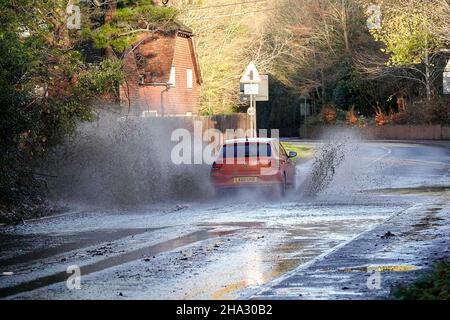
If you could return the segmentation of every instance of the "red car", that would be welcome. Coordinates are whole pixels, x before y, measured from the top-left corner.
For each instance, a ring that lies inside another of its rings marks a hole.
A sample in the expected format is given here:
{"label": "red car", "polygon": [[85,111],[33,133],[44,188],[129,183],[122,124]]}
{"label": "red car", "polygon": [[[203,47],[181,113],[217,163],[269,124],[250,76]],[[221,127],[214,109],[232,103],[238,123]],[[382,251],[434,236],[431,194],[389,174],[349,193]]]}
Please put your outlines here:
{"label": "red car", "polygon": [[267,187],[276,188],[283,197],[288,187],[295,187],[295,165],[292,159],[297,156],[297,153],[292,151],[288,154],[280,143],[278,139],[264,138],[253,138],[251,139],[241,139],[227,140],[222,147],[216,160],[213,164],[211,170],[211,176],[212,182],[217,191],[226,189]]}

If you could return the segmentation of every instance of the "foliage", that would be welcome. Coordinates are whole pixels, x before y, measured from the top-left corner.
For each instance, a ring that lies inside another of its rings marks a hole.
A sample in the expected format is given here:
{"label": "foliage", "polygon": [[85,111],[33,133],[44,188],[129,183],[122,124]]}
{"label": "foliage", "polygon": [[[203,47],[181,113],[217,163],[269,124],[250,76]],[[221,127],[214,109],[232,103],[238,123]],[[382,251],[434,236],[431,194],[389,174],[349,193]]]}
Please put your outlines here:
{"label": "foliage", "polygon": [[383,17],[381,28],[374,28],[371,31],[377,41],[382,41],[386,47],[381,50],[389,54],[388,64],[394,66],[413,65],[420,64],[424,59],[424,52],[427,48],[431,54],[443,46],[443,42],[434,32],[436,25],[441,23],[440,17],[435,17],[433,13],[436,7],[436,1],[396,0],[383,1],[382,9]]}
{"label": "foliage", "polygon": [[408,286],[396,288],[392,293],[393,297],[403,300],[450,300],[450,261],[440,261],[435,266],[432,272],[425,274],[415,282]]}
{"label": "foliage", "polygon": [[306,122],[305,123],[306,126],[315,126],[322,125],[324,124],[320,116],[320,114],[318,115],[314,115],[308,118]]}
{"label": "foliage", "polygon": [[68,134],[72,132],[77,122],[91,120],[93,116],[91,101],[103,93],[113,92],[121,79],[120,64],[112,61],[89,65],[85,64],[82,54],[74,48],[81,39],[78,32],[67,29],[65,23],[65,4],[59,1],[44,1],[30,0],[16,1],[0,0],[0,66],[0,102],[1,108],[0,127],[1,135],[0,146],[1,150],[0,161],[0,205],[14,205],[34,200],[42,183],[42,173],[35,172],[37,161]]}
{"label": "foliage", "polygon": [[389,122],[389,118],[383,111],[380,107],[376,107],[375,109],[374,107],[375,113],[375,122],[376,126],[382,126],[388,123]]}
{"label": "foliage", "polygon": [[349,111],[346,112],[346,123],[349,125],[354,125],[358,123],[358,119],[356,115],[355,116],[355,111],[354,106],[352,106]]}
{"label": "foliage", "polygon": [[300,115],[300,109],[298,106],[304,101],[300,96],[293,94],[293,90],[274,78],[270,77],[269,80],[270,85],[269,88],[269,101],[265,102],[258,102],[257,111],[258,109],[258,128],[275,128],[280,130],[280,135],[283,136],[297,135],[300,124],[304,119],[304,117]]}
{"label": "foliage", "polygon": [[106,59],[98,64],[91,64],[79,73],[76,89],[78,93],[88,96],[95,96],[107,92],[118,94],[117,89],[119,88],[119,84],[123,81],[124,76],[121,71],[122,64],[118,61]]}
{"label": "foliage", "polygon": [[85,37],[93,42],[94,47],[99,48],[106,48],[111,47],[118,52],[122,52],[135,41],[137,33],[144,31],[165,30],[169,31],[176,27],[176,18],[179,11],[173,7],[155,6],[151,0],[124,0],[110,6],[111,18],[106,21],[96,21],[91,19],[89,28],[86,26],[83,33]]}
{"label": "foliage", "polygon": [[328,105],[321,108],[321,118],[324,124],[332,124],[336,122],[338,113],[336,107],[333,105]]}
{"label": "foliage", "polygon": [[[239,102],[239,77],[249,60],[245,59],[245,51],[254,39],[246,23],[246,16],[227,16],[233,12],[233,6],[220,6],[230,4],[228,0],[207,0],[205,1],[195,1],[182,7],[180,17],[181,21],[193,29],[195,37],[196,50],[202,74],[202,84],[199,95],[199,102],[200,112],[205,115],[234,113]],[[223,18],[213,18],[217,16]]]}
{"label": "foliage", "polygon": [[436,99],[431,101],[421,100],[416,101],[409,106],[409,108],[395,112],[391,110],[390,114],[387,117],[388,122],[392,124],[432,125],[450,125],[450,104],[448,99]]}
{"label": "foliage", "polygon": [[437,101],[434,101],[430,103],[428,103],[426,108],[427,112],[426,113],[425,118],[428,123],[433,124],[450,125],[450,104],[448,100],[446,101],[441,100]]}
{"label": "foliage", "polygon": [[[321,106],[332,104],[346,112],[353,105],[356,113],[368,116],[374,115],[374,107],[379,106],[383,111],[395,108],[391,96],[403,91],[409,97],[421,96],[423,92],[417,88],[427,86],[427,95],[433,93],[433,83],[437,82],[441,73],[443,60],[438,51],[446,45],[446,23],[449,11],[441,0],[424,1],[414,0],[384,0],[379,2],[382,8],[382,28],[369,30],[367,26],[367,7],[374,1],[356,0],[284,0],[267,4],[267,13],[251,16],[243,15],[233,16],[232,6],[220,7],[228,1],[194,3],[181,9],[181,18],[194,29],[204,82],[200,94],[200,105],[205,114],[232,112],[238,104],[238,76],[248,61],[255,60],[258,68],[272,75],[271,86],[278,87],[271,96],[270,108],[281,108],[273,112],[265,112],[265,116],[277,114],[277,121],[264,119],[274,125],[292,121],[287,115],[284,120],[279,116],[292,114],[292,105],[276,101],[295,101],[298,95],[310,97],[320,111]],[[425,79],[426,70],[423,64],[425,46],[428,50],[430,75]],[[375,76],[367,72],[376,61],[384,72]],[[294,96],[289,98],[277,94]]]}
{"label": "foliage", "polygon": [[448,16],[442,14],[441,9],[444,2],[440,0],[421,1],[413,0],[387,0],[381,2],[381,8],[383,15],[381,27],[372,29],[371,31],[375,39],[383,44],[381,50],[389,55],[386,64],[387,68],[379,68],[385,72],[391,73],[422,85],[425,89],[427,98],[430,102],[434,93],[434,82],[440,77],[445,59],[439,50],[445,48],[446,42],[439,32],[448,22]]}
{"label": "foliage", "polygon": [[[392,97],[402,93],[411,101],[422,98],[425,94],[430,101],[432,96],[438,99],[443,65],[446,61],[445,56],[439,51],[448,46],[448,16],[450,9],[448,2],[439,0],[424,1],[414,0],[381,0],[377,2],[381,7],[381,28],[368,30],[367,24],[367,8],[374,2],[367,0],[282,0],[269,17],[267,23],[279,27],[269,29],[267,39],[275,37],[284,37],[288,49],[278,56],[271,71],[273,76],[291,89],[291,94],[306,95],[314,101],[318,108],[331,104],[346,111],[353,105],[356,113],[370,117],[374,115],[374,107],[380,107],[383,112],[397,107]],[[274,46],[269,40],[266,44],[267,52],[273,50]]]}
{"label": "foliage", "polygon": [[[321,106],[332,104],[346,112],[352,105],[358,113],[369,115],[373,113],[372,106],[379,102],[387,104],[384,100],[394,90],[384,82],[377,79],[369,79],[358,69],[357,58],[361,52],[378,52],[379,48],[366,26],[365,7],[355,0],[342,1],[332,0],[320,0],[316,1],[304,0],[283,0],[277,7],[267,23],[272,25],[279,24],[280,28],[272,28],[268,31],[278,37],[285,37],[287,50],[277,57],[272,73],[274,77],[292,89],[291,93],[305,95],[313,100],[319,111]],[[268,42],[267,51],[273,50],[273,45]],[[342,121],[346,121],[344,115]]]}

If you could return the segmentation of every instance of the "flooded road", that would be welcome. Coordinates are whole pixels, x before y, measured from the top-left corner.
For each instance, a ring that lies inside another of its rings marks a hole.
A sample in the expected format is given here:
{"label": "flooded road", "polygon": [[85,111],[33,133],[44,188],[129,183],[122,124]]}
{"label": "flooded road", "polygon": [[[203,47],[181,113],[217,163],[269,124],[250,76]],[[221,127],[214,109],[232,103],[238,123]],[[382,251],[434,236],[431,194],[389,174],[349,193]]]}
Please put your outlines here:
{"label": "flooded road", "polygon": [[[209,196],[193,201],[164,202],[131,209],[106,209],[72,206],[70,213],[21,225],[0,227],[0,298],[13,299],[236,299],[250,296],[277,279],[330,253],[364,233],[390,221],[394,217],[419,205],[434,208],[446,208],[448,200],[450,153],[447,148],[412,144],[374,143],[354,143],[328,185],[313,197],[305,195],[301,189],[314,163],[314,159],[298,165],[299,189],[282,199],[269,199],[251,194],[239,195],[216,199]],[[81,288],[70,290],[65,283],[71,274],[67,273],[68,266],[79,266],[81,274]],[[426,228],[436,222],[432,216],[416,223],[416,228]],[[359,268],[358,264],[350,264],[349,268]]]}

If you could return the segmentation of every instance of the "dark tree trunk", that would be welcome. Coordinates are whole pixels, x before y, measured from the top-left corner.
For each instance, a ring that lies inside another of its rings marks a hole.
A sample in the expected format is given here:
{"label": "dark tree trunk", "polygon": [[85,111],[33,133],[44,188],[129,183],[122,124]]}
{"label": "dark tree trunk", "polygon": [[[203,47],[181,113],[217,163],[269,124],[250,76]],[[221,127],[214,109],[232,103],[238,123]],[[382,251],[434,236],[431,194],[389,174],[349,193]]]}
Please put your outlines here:
{"label": "dark tree trunk", "polygon": [[[104,24],[107,24],[111,22],[113,18],[114,12],[115,12],[117,8],[117,4],[115,0],[113,0],[106,5],[106,9],[104,17]],[[113,47],[109,46],[105,48],[104,52],[104,56],[108,59],[113,59],[115,55],[114,54]]]}

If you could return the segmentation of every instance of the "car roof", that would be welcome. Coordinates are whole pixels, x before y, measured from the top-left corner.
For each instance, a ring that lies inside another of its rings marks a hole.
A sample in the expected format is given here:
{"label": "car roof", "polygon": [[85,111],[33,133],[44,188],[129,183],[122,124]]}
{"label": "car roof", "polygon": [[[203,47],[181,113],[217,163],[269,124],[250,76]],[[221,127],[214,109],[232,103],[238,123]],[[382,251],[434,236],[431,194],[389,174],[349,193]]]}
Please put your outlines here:
{"label": "car roof", "polygon": [[237,139],[230,139],[225,141],[225,144],[244,143],[248,142],[251,143],[270,143],[276,141],[278,141],[278,139],[272,138],[241,138]]}

